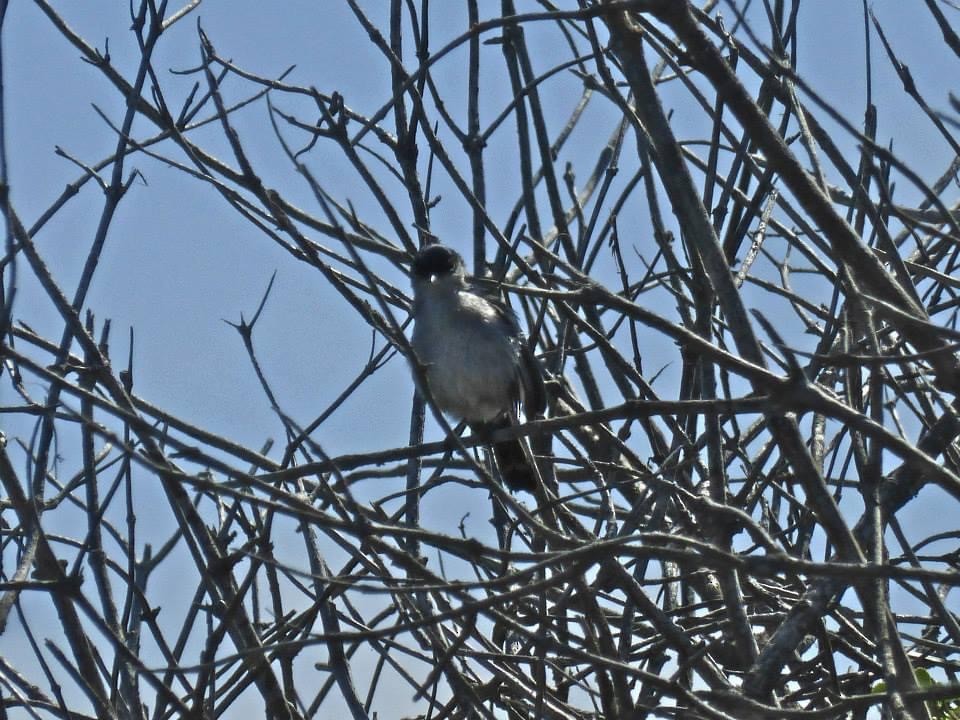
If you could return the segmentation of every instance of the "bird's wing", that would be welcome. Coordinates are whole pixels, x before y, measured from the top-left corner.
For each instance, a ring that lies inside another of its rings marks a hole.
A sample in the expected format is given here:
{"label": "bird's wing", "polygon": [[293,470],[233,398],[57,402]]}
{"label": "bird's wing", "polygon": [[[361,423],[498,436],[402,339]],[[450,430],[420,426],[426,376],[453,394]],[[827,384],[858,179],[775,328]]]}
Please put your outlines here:
{"label": "bird's wing", "polygon": [[518,380],[521,398],[525,415],[529,419],[544,415],[546,408],[546,396],[542,369],[517,321],[516,315],[506,304],[498,300],[489,301],[499,310],[501,320],[508,327],[508,331],[513,338],[518,350]]}
{"label": "bird's wing", "polygon": [[539,363],[535,357],[525,337],[521,334],[518,339],[520,344],[519,371],[525,413],[528,419],[543,416],[546,410],[546,395],[542,371]]}
{"label": "bird's wing", "polygon": [[546,410],[546,394],[542,369],[518,323],[515,313],[501,298],[498,294],[493,293],[488,285],[472,279],[471,291],[483,298],[498,311],[498,318],[517,345],[519,361],[517,378],[524,412],[528,419],[543,415]]}

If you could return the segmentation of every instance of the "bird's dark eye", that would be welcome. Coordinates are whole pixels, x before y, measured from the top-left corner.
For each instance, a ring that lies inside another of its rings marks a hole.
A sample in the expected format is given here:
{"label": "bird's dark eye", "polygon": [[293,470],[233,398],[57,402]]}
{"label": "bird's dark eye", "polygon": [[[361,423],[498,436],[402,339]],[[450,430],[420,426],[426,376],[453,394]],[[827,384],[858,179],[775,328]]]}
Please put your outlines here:
{"label": "bird's dark eye", "polygon": [[423,249],[415,256],[412,267],[412,271],[415,276],[423,278],[448,275],[454,272],[460,262],[459,256],[452,249],[439,245],[432,245]]}

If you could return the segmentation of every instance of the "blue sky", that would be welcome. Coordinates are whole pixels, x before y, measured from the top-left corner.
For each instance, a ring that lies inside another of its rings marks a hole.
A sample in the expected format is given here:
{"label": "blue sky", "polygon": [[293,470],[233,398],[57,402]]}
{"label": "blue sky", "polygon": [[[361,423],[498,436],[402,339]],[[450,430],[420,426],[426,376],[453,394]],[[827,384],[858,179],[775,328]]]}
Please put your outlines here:
{"label": "blue sky", "polygon": [[[269,437],[283,443],[282,428],[259,389],[238,334],[223,321],[251,317],[274,271],[277,279],[255,334],[258,356],[286,412],[304,426],[320,413],[363,368],[371,348],[371,331],[309,266],[296,261],[233,211],[211,187],[161,162],[138,154],[127,163],[141,173],[120,205],[87,304],[100,320],[111,318],[113,362],[125,364],[128,329],[134,328],[135,392],[182,418],[257,450]],[[59,147],[82,164],[95,164],[112,153],[117,137],[93,107],[117,124],[123,119],[123,102],[95,68],[81,61],[34,3],[11,3],[3,34],[7,148],[12,202],[28,227],[82,171],[54,150]],[[260,75],[275,76],[296,64],[288,82],[343,93],[349,106],[368,115],[383,105],[391,93],[383,58],[376,54],[344,3],[286,0],[276,3],[213,0],[173,27],[162,40],[155,64],[169,101],[176,108],[199,77],[170,74],[199,66],[198,22],[221,55]],[[849,0],[810,0],[802,4],[798,72],[855,125],[861,126],[864,104],[862,3]],[[405,362],[397,356],[370,379],[314,437],[331,455],[401,446],[407,441],[412,384]],[[872,7],[932,107],[946,111],[960,60],[944,51],[939,32],[919,1],[879,0]],[[879,145],[895,137],[894,151],[928,180],[939,176],[951,158],[944,142],[931,132],[893,74],[878,39],[873,35],[874,97],[879,109]],[[38,247],[68,296],[72,295],[102,208],[102,192],[90,181],[35,237]],[[266,182],[316,216],[321,214],[308,187],[297,177],[270,131],[267,107],[261,102],[235,115],[235,126]],[[108,38],[111,62],[129,78],[138,57],[124,2],[56,2],[56,8],[79,34],[103,50]],[[310,153],[307,163],[339,201],[353,203],[362,217],[376,219],[378,231],[391,235],[372,197],[345,162],[330,149]],[[20,269],[16,317],[47,337],[60,337],[60,320],[23,264]],[[467,206],[439,176],[436,190],[444,197],[433,213],[433,231],[451,245],[467,251],[470,221]],[[517,196],[511,131],[492,139],[487,162],[504,164],[503,183],[490,182],[490,213],[503,223]],[[438,48],[467,28],[461,3],[433,3],[433,46]],[[462,99],[464,50],[442,61],[436,76],[451,98]],[[424,515],[453,528],[467,507],[439,493],[424,509]],[[529,33],[542,70],[566,55],[549,32],[532,27]],[[211,126],[194,135],[211,151],[234,163],[219,127]],[[590,110],[604,139],[612,128],[613,110],[595,98]],[[489,86],[487,123],[510,98],[507,87]],[[545,86],[553,101],[571,106],[578,94],[561,82]],[[490,539],[485,507],[476,507],[468,526],[473,534]],[[406,292],[406,277],[387,263],[376,263],[385,278]],[[29,437],[31,427],[16,417],[3,429],[8,435]],[[283,99],[282,108],[313,120],[309,104]],[[676,115],[677,134],[693,133],[696,119]],[[250,89],[232,81],[224,88],[228,98],[242,98]],[[366,7],[381,27],[384,3],[369,2]],[[140,140],[155,130],[139,119],[132,133]],[[904,184],[899,196],[906,205],[917,200],[917,192]],[[677,359],[644,358],[647,372]],[[0,406],[15,402],[6,383],[0,384]],[[402,198],[403,188],[386,181],[391,197]],[[140,492],[161,502],[158,489],[144,486]],[[907,509],[906,520],[930,507],[922,504]],[[497,13],[500,3],[481,3],[481,12]],[[30,381],[27,389],[42,398],[43,386]],[[565,159],[581,161],[574,142]],[[185,159],[167,145],[162,150],[181,163]],[[454,102],[450,110],[463,121],[463,106]],[[485,57],[498,57],[499,48],[488,45]],[[733,15],[720,4],[729,27]],[[955,521],[932,515],[949,527]],[[336,250],[333,240],[316,238]],[[146,521],[142,538],[152,534]]]}
{"label": "blue sky", "polygon": [[[252,377],[235,333],[221,321],[251,314],[274,269],[279,275],[256,336],[295,417],[309,418],[357,372],[367,354],[369,335],[308,268],[294,262],[233,213],[210,187],[140,155],[127,164],[143,173],[121,205],[89,300],[98,317],[113,319],[116,357],[127,354],[122,336],[130,326],[136,330],[137,389],[146,397],[251,445],[277,430],[260,395],[243,391]],[[78,52],[50,30],[49,23],[34,4],[12,4],[5,34],[8,141],[13,199],[22,218],[30,224],[81,171],[54,151],[55,144],[83,163],[93,163],[109,155],[117,139],[92,106],[96,105],[116,124],[122,119],[123,104],[94,68],[78,60]],[[156,66],[178,70],[196,67],[200,62],[196,26],[199,21],[220,53],[267,77],[296,64],[291,83],[343,91],[351,107],[370,114],[390,96],[381,58],[370,51],[363,34],[342,3],[284,2],[282,8],[241,1],[203,4],[199,11],[175,26],[161,44]],[[800,73],[859,126],[863,110],[863,33],[859,2],[806,3],[800,15],[803,42],[799,54]],[[881,2],[874,9],[932,106],[947,109],[945,79],[957,58],[928,56],[931,45],[939,51],[938,33],[919,3]],[[925,128],[918,134],[901,131],[918,117],[914,104],[905,100],[874,37],[875,97],[880,110],[879,140],[896,135],[895,150],[928,176],[946,165],[945,145]],[[90,182],[36,238],[59,279],[70,295],[99,216],[100,190]],[[113,65],[131,74],[136,50],[127,15],[112,3],[94,2],[57,8],[79,34],[102,49],[107,38]],[[236,117],[236,126],[266,180],[315,213],[309,188],[295,177],[267,126],[267,112],[262,103]],[[328,428],[331,444],[361,450],[352,418],[384,405],[377,398],[406,384],[404,363],[392,362],[368,387]],[[351,192],[351,173],[331,151],[317,154],[308,162],[362,211],[374,205],[361,186]],[[433,214],[436,234],[456,247],[466,210],[449,195]],[[24,272],[19,315],[39,329],[58,322],[48,302],[30,303],[35,289]],[[435,14],[435,47],[461,32],[466,20],[458,6]],[[183,99],[197,76],[162,76],[173,105]],[[230,159],[218,127],[199,132],[213,150]],[[388,420],[376,428],[390,446],[406,436]],[[440,67],[454,85],[464,53],[451,55]],[[491,204],[514,202],[513,192],[497,199],[497,183],[491,183]],[[139,120],[134,135],[148,137],[154,130]],[[407,281],[397,273],[390,279],[403,288]]]}

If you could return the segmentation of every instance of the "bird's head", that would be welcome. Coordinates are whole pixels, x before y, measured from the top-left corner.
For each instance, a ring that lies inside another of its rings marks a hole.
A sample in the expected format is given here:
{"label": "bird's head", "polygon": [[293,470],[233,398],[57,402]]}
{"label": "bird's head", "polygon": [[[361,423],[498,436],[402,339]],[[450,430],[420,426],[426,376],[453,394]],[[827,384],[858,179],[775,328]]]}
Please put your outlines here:
{"label": "bird's head", "polygon": [[466,273],[464,261],[457,252],[443,245],[433,244],[421,249],[414,258],[411,271],[411,278],[415,289],[430,286],[439,286],[443,284],[461,285]]}

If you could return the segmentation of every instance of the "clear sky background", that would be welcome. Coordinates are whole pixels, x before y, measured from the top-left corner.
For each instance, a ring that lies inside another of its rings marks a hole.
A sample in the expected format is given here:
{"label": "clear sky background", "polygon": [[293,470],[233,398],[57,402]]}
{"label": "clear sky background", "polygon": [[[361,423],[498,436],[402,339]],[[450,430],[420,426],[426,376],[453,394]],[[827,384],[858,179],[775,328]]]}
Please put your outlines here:
{"label": "clear sky background", "polygon": [[[369,347],[369,333],[311,269],[296,263],[235,214],[213,189],[142,155],[129,163],[143,174],[120,206],[88,303],[99,318],[112,318],[115,358],[126,357],[126,328],[134,328],[137,391],[171,411],[254,447],[277,432],[277,423],[256,387],[237,334],[222,321],[251,315],[274,269],[278,279],[255,338],[286,409],[301,420],[315,416],[363,366]],[[30,225],[81,171],[53,150],[57,145],[81,162],[93,164],[112,153],[117,138],[93,107],[118,124],[125,108],[97,70],[82,62],[33,3],[12,3],[4,36],[10,185],[18,213]],[[200,64],[197,20],[221,54],[266,77],[296,65],[289,82],[342,92],[352,107],[370,114],[390,97],[389,79],[344,2],[205,2],[190,19],[176,24],[160,44],[157,66],[182,71]],[[818,29],[801,33],[800,72],[824,98],[841,108],[852,123],[861,126],[864,104],[861,2],[814,0],[804,3],[799,20]],[[372,436],[391,446],[405,439],[410,387],[403,362],[397,359],[328,423],[323,441],[345,452],[369,449]],[[918,2],[875,2],[873,8],[928,100],[945,111],[957,60],[942,54],[938,31]],[[903,94],[874,36],[875,99],[880,109],[879,140],[896,135],[898,154],[920,171],[940,172],[950,158],[943,141],[925,129],[913,137],[901,129],[917,120],[915,107]],[[92,182],[36,238],[55,274],[71,295],[99,217],[101,193]],[[56,8],[79,34],[102,49],[108,39],[112,63],[127,75],[135,69],[136,47],[122,2],[60,3]],[[316,213],[308,188],[295,177],[269,129],[266,107],[261,103],[237,116],[237,127],[266,177]],[[311,157],[309,165],[346,200],[362,208],[373,206],[361,187],[351,193],[351,174],[333,154]],[[29,273],[23,273],[16,315],[40,331],[60,323],[49,303],[37,301]],[[467,22],[459,2],[434,7],[436,47],[464,31]],[[434,215],[435,231],[446,243],[466,248],[465,215],[444,211],[443,203]],[[218,128],[210,129],[208,146],[231,159]],[[163,79],[182,90],[181,101],[197,76]],[[454,78],[460,71],[461,52],[444,60]],[[492,183],[492,203],[513,203],[514,195],[499,197]],[[145,138],[154,131],[141,122],[134,135]],[[405,289],[407,280],[395,272],[390,279]],[[379,3],[367,3],[375,18]],[[358,424],[375,432],[357,432]]]}
{"label": "clear sky background", "polygon": [[[211,187],[159,162],[137,154],[127,164],[141,173],[120,205],[87,303],[99,321],[111,318],[113,362],[125,365],[128,329],[134,329],[135,391],[147,400],[188,421],[258,450],[269,437],[283,444],[283,431],[259,387],[237,332],[222,321],[251,317],[274,271],[276,282],[254,337],[259,357],[284,410],[302,426],[318,415],[363,369],[370,351],[371,331],[310,267],[297,262],[235,213]],[[7,148],[12,201],[29,227],[83,171],[54,151],[57,146],[81,163],[93,165],[113,153],[117,135],[94,108],[118,125],[126,108],[98,70],[82,61],[33,2],[12,2],[2,36]],[[345,3],[334,0],[206,0],[192,16],[174,26],[162,40],[155,62],[174,107],[201,76],[171,74],[200,66],[198,22],[222,56],[262,76],[276,76],[295,64],[287,82],[342,93],[350,107],[370,115],[392,95],[384,59],[375,52]],[[863,4],[857,0],[806,0],[800,10],[799,74],[856,126],[861,127],[865,101]],[[407,442],[412,385],[404,359],[395,356],[314,435],[317,442],[333,455],[399,446]],[[920,0],[879,0],[871,6],[932,107],[949,113],[948,92],[959,92],[960,60],[946,52],[939,33]],[[879,109],[878,144],[896,136],[895,152],[927,179],[939,176],[952,158],[944,142],[919,121],[917,106],[905,96],[874,33],[874,100]],[[67,295],[72,295],[100,215],[102,192],[90,181],[34,238]],[[135,71],[138,53],[125,3],[105,0],[72,0],[53,4],[79,35],[110,53],[111,62],[127,78]],[[294,173],[272,133],[264,102],[236,114],[234,123],[264,179],[313,214],[321,215],[309,190]],[[337,155],[313,152],[307,162],[338,200],[355,204],[366,218],[380,216],[367,190]],[[14,316],[48,337],[59,338],[61,321],[23,263]],[[447,244],[468,251],[470,218],[465,204],[453,198],[434,209],[432,230]],[[467,29],[465,7],[454,0],[431,2],[433,46],[438,48]],[[491,216],[504,220],[516,198],[516,179],[489,187]],[[455,101],[464,73],[465,50],[443,59],[440,74]],[[552,33],[528,32],[543,70],[563,56]],[[218,125],[197,133],[209,150],[234,164]],[[907,509],[953,529],[956,519],[937,516],[932,500]],[[453,526],[469,506],[423,508]],[[479,507],[468,524],[473,535],[489,535],[485,507]],[[0,653],[15,657],[21,637],[12,629],[0,638]],[[398,269],[379,262],[384,277],[406,292],[409,282]],[[30,427],[0,414],[8,436],[30,437]],[[598,131],[605,137],[611,128],[603,101],[595,100]],[[364,7],[379,24],[387,2],[365,2]],[[501,152],[508,158],[510,133],[504,133],[504,144],[491,147],[488,164]],[[916,202],[917,191],[906,186],[898,190],[902,204]],[[139,120],[132,134],[141,140],[155,130]],[[678,135],[693,132],[682,115],[673,117]],[[250,89],[227,83],[227,97],[240,98]],[[14,401],[5,380],[0,386],[0,406]],[[500,110],[509,99],[509,87],[488,106]],[[499,14],[500,3],[482,1],[481,13]],[[634,241],[640,247],[652,241],[641,226]],[[652,357],[643,359],[647,372],[664,364]],[[304,119],[313,119],[306,104],[296,109]],[[150,522],[143,522],[142,540],[150,540]],[[541,9],[533,3],[518,3],[521,11]],[[731,24],[733,15],[722,2],[719,9]],[[388,191],[399,198],[403,189],[394,184]],[[500,49],[489,45],[483,51],[493,57]],[[462,102],[451,109],[462,120]],[[390,236],[386,221],[376,229]],[[956,12],[943,8],[960,25]]]}

